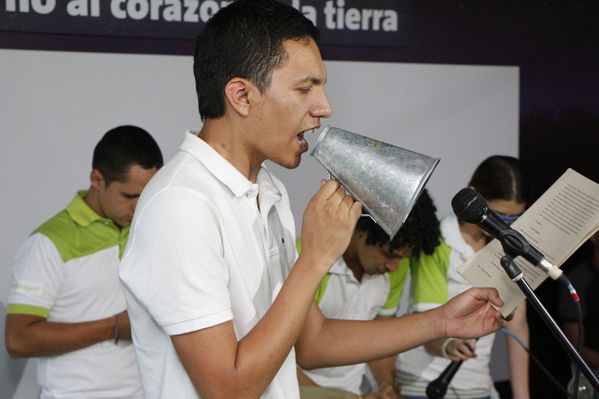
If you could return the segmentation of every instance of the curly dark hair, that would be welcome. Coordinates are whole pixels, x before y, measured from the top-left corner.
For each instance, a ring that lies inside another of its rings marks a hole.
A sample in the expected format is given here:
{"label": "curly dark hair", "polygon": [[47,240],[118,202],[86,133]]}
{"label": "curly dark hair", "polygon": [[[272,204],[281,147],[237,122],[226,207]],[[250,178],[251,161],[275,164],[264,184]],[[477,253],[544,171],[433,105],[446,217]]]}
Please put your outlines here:
{"label": "curly dark hair", "polygon": [[389,250],[394,251],[405,246],[411,246],[413,249],[413,256],[417,257],[422,252],[431,255],[440,242],[440,234],[439,222],[436,216],[436,208],[431,197],[425,188],[420,196],[406,220],[394,238],[390,241],[389,236],[378,224],[368,217],[363,217],[359,219],[356,230],[366,232],[367,236],[366,241],[366,245],[375,245],[382,247],[389,244]]}

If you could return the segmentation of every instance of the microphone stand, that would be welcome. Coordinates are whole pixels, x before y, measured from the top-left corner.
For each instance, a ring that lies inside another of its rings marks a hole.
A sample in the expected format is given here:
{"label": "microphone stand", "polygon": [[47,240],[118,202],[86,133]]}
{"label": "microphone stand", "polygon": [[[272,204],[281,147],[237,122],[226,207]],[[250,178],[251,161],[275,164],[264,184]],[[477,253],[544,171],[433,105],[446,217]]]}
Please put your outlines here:
{"label": "microphone stand", "polygon": [[593,387],[595,392],[599,393],[599,380],[592,371],[564,334],[540,301],[524,278],[523,273],[514,262],[509,250],[504,243],[502,239],[501,241],[506,253],[500,260],[502,266],[508,275],[518,286],[538,313],[570,357],[587,378]]}

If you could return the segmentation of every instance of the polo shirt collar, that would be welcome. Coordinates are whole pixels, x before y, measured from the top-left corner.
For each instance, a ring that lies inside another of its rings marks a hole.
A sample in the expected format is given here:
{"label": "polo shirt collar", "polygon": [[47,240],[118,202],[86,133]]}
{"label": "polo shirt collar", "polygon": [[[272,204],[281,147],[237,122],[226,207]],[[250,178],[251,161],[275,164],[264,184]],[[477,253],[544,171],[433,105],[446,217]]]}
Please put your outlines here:
{"label": "polo shirt collar", "polygon": [[196,158],[220,181],[231,190],[236,197],[244,196],[247,192],[258,196],[258,188],[261,194],[264,192],[271,193],[276,197],[283,197],[273,182],[271,177],[264,166],[261,167],[257,177],[257,184],[254,184],[239,172],[234,166],[207,143],[197,135],[199,131],[188,130],[180,149],[187,152]]}
{"label": "polo shirt collar", "polygon": [[464,240],[460,232],[458,219],[456,215],[452,213],[441,220],[440,226],[441,234],[445,241],[445,243],[453,249],[461,253],[465,258],[469,258],[474,255],[474,251]]}
{"label": "polo shirt collar", "polygon": [[272,176],[266,167],[263,164],[257,176],[257,183],[260,191],[260,195],[262,196],[266,195],[273,200],[273,203],[280,201],[282,198],[282,194],[278,187],[274,183]]}
{"label": "polo shirt collar", "polygon": [[352,271],[347,265],[343,258],[341,255],[329,270],[329,273],[333,274],[354,276]]}
{"label": "polo shirt collar", "polygon": [[70,217],[79,225],[83,227],[88,226],[94,222],[103,218],[93,211],[89,206],[82,198],[87,194],[87,190],[81,190],[83,191],[78,191],[70,203],[67,205],[66,210]]}

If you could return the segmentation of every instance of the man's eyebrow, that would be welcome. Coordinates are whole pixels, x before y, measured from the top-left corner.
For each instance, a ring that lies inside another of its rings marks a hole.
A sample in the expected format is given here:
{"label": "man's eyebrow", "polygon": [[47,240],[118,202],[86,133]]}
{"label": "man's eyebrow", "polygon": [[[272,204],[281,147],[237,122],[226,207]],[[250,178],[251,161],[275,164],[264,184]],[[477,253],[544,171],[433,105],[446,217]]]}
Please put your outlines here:
{"label": "man's eyebrow", "polygon": [[309,82],[315,84],[322,84],[326,83],[326,78],[324,81],[323,79],[312,76],[307,76],[303,78],[298,80],[297,83],[302,83]]}

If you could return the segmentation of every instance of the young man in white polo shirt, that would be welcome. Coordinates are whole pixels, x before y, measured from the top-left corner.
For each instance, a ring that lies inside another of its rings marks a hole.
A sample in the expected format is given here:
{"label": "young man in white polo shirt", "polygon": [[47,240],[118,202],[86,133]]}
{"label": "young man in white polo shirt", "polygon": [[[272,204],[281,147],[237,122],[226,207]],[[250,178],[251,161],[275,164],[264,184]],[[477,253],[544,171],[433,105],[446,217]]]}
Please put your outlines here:
{"label": "young man in white polo shirt", "polygon": [[12,281],[8,302],[6,328],[6,346],[12,357],[37,357],[37,375],[42,398],[142,398],[142,391],[130,337],[130,327],[123,294],[118,279],[118,266],[124,249],[137,200],[144,186],[162,164],[162,155],[154,139],[143,129],[133,126],[120,126],[107,132],[95,147],[90,178],[90,190],[78,192],[66,208],[36,229],[18,251],[12,271]]}
{"label": "young man in white polo shirt", "polygon": [[178,154],[153,178],[142,195],[132,227],[132,233],[119,274],[125,289],[145,398],[299,398],[295,361],[307,368],[356,363],[381,358],[443,336],[480,336],[503,325],[498,312],[488,303],[502,304],[495,290],[477,289],[434,311],[401,318],[363,322],[325,319],[313,300],[317,286],[336,259],[344,253],[362,209],[334,180],[325,182],[306,208],[302,226],[303,251],[297,259],[294,248],[295,227],[285,186],[262,165],[266,159],[288,168],[296,168],[308,146],[303,134],[320,127],[320,120],[333,112],[323,87],[328,77],[316,43],[318,29],[296,9],[273,0],[238,0],[223,8],[208,21],[196,44],[194,63],[200,113],[204,122],[200,131],[187,134]]}
{"label": "young man in white polo shirt", "polygon": [[[347,249],[331,268],[320,284],[316,292],[315,300],[324,316],[328,318],[355,320],[371,320],[378,318],[394,317],[397,312],[405,283],[412,261],[418,259],[420,254],[432,254],[440,242],[440,231],[434,203],[425,189],[398,233],[391,239],[370,217],[362,217],[358,222]],[[380,390],[371,394],[372,388],[367,378],[367,363],[362,363],[339,367],[333,367],[310,370],[298,370],[299,383],[303,386],[318,386],[340,389],[370,398],[379,398],[382,394],[386,398],[396,398],[398,394],[394,380],[394,368],[395,360],[394,356],[370,363],[373,373]]]}

